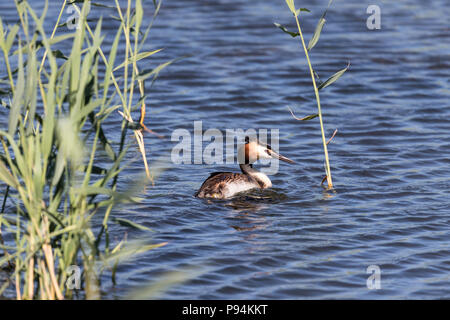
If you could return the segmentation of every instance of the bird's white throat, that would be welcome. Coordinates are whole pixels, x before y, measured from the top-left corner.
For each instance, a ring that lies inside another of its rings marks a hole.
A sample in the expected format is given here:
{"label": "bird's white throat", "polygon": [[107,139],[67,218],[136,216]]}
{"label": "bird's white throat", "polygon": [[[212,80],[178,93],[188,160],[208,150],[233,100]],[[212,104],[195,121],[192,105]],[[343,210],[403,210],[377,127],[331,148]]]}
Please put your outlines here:
{"label": "bird's white throat", "polygon": [[262,186],[260,187],[264,189],[266,188],[270,188],[272,185],[271,181],[267,175],[255,169],[249,164],[241,164],[240,167],[243,173],[249,175],[255,179]]}

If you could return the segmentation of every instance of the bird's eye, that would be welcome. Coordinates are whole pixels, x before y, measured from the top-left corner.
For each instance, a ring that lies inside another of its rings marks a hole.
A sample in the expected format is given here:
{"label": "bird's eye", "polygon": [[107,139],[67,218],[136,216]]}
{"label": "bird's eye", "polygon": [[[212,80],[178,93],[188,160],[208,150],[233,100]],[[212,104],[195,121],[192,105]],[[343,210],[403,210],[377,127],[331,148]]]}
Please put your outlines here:
{"label": "bird's eye", "polygon": [[271,155],[271,149],[269,148],[264,150],[266,151],[265,152],[269,155]]}
{"label": "bird's eye", "polygon": [[267,145],[267,149],[269,150],[273,150],[272,149],[270,145]]}

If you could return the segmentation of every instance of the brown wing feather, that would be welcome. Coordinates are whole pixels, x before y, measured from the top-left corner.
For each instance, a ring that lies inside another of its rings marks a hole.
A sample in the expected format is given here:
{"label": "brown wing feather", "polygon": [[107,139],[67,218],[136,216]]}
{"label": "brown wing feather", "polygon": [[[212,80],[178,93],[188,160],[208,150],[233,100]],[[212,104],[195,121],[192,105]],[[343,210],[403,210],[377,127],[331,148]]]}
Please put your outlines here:
{"label": "brown wing feather", "polygon": [[226,184],[239,179],[242,179],[248,182],[253,182],[252,178],[246,175],[240,173],[226,172],[213,172],[205,181],[195,195],[197,197],[203,198],[207,197],[218,198],[223,198],[223,192]]}

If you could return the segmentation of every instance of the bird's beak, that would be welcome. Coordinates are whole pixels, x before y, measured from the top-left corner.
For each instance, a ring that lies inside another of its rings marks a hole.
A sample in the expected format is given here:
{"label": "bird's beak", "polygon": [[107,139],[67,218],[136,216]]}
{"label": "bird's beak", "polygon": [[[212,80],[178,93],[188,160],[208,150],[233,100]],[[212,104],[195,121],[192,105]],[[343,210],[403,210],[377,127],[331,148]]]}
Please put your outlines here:
{"label": "bird's beak", "polygon": [[278,154],[275,152],[271,150],[271,154],[270,154],[272,157],[288,163],[294,164],[295,162],[292,160],[279,154]]}

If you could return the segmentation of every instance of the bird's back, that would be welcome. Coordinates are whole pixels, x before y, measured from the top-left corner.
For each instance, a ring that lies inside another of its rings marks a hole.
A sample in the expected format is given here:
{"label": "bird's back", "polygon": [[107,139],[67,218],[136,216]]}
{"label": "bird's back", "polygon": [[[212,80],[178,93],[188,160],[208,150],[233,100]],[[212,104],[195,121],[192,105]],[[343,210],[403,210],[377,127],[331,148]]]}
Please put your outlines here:
{"label": "bird's back", "polygon": [[255,188],[259,188],[261,187],[258,182],[248,175],[240,173],[224,172],[215,172],[210,175],[205,181],[195,195],[200,198],[216,198],[223,199],[231,197],[237,193]]}

